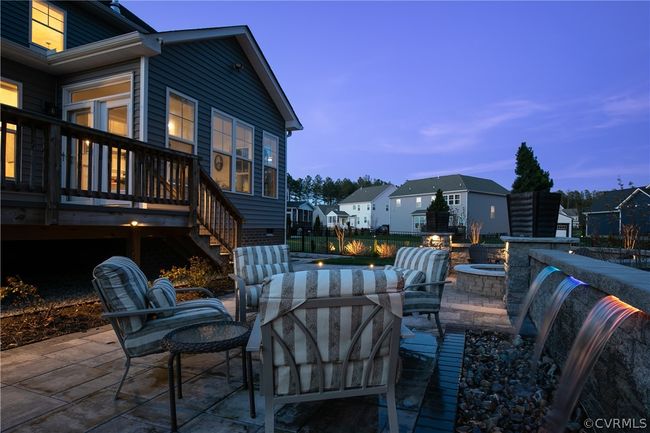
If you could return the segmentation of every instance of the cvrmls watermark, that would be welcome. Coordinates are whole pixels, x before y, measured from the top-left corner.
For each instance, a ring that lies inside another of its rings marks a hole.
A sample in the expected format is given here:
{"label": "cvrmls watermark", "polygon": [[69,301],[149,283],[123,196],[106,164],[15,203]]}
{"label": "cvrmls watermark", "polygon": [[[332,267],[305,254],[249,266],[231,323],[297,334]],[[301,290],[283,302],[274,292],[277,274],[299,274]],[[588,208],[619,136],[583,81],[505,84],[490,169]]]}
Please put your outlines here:
{"label": "cvrmls watermark", "polygon": [[590,429],[595,427],[597,429],[646,429],[648,425],[646,418],[596,418],[594,419],[588,418],[583,423],[585,427]]}

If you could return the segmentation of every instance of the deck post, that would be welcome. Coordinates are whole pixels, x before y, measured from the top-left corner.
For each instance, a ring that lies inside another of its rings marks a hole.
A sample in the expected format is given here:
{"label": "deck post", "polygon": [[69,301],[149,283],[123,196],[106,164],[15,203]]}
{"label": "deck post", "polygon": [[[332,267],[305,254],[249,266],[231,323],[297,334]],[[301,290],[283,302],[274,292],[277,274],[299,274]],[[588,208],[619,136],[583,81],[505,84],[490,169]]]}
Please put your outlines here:
{"label": "deck post", "polygon": [[197,219],[198,197],[199,191],[200,173],[200,169],[199,162],[197,158],[192,158],[190,167],[189,192],[189,220],[188,222],[190,227],[195,227],[197,224]]}
{"label": "deck post", "polygon": [[61,148],[61,130],[59,125],[51,124],[49,127],[48,147],[46,166],[47,173],[46,178],[46,200],[45,225],[58,224],[58,212],[61,195],[61,157],[62,153]]}
{"label": "deck post", "polygon": [[141,231],[136,227],[130,228],[130,235],[127,239],[127,254],[139,267],[141,263]]}

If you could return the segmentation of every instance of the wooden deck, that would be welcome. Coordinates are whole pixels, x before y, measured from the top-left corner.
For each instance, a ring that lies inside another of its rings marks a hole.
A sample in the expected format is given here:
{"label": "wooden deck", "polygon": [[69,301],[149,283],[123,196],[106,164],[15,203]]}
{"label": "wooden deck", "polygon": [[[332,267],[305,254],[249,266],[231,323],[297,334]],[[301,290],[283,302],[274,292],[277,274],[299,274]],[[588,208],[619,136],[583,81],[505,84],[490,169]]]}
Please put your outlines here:
{"label": "wooden deck", "polygon": [[240,244],[242,216],[209,175],[201,169],[197,156],[167,149],[42,115],[2,105],[0,182],[2,194],[1,218],[3,239],[63,239],[67,236],[93,238],[113,234],[117,237],[139,236],[143,233],[164,233],[170,230],[185,230],[198,246],[222,266],[227,255]]}

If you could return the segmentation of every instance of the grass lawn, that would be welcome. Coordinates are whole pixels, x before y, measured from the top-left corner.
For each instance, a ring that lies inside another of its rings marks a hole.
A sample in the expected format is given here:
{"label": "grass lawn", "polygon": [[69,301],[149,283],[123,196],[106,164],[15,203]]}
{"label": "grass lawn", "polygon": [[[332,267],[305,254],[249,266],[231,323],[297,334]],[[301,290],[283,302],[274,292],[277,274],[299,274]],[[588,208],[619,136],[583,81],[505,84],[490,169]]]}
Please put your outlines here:
{"label": "grass lawn", "polygon": [[311,263],[317,263],[322,262],[323,264],[338,265],[366,266],[372,264],[377,266],[392,265],[394,262],[394,258],[365,257],[339,257],[333,258],[319,260],[315,260]]}

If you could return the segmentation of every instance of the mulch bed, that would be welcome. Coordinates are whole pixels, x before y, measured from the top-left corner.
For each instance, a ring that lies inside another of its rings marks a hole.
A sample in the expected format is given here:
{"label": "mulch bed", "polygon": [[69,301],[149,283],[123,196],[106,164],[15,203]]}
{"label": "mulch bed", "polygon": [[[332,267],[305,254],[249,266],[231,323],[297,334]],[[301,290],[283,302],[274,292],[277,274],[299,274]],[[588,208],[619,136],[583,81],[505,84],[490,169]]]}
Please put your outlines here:
{"label": "mulch bed", "polygon": [[0,350],[5,350],[40,341],[50,338],[71,333],[85,331],[108,324],[106,320],[100,317],[102,308],[99,301],[60,307],[46,307],[38,311],[30,311],[10,316],[6,316],[1,319],[0,334]]}

